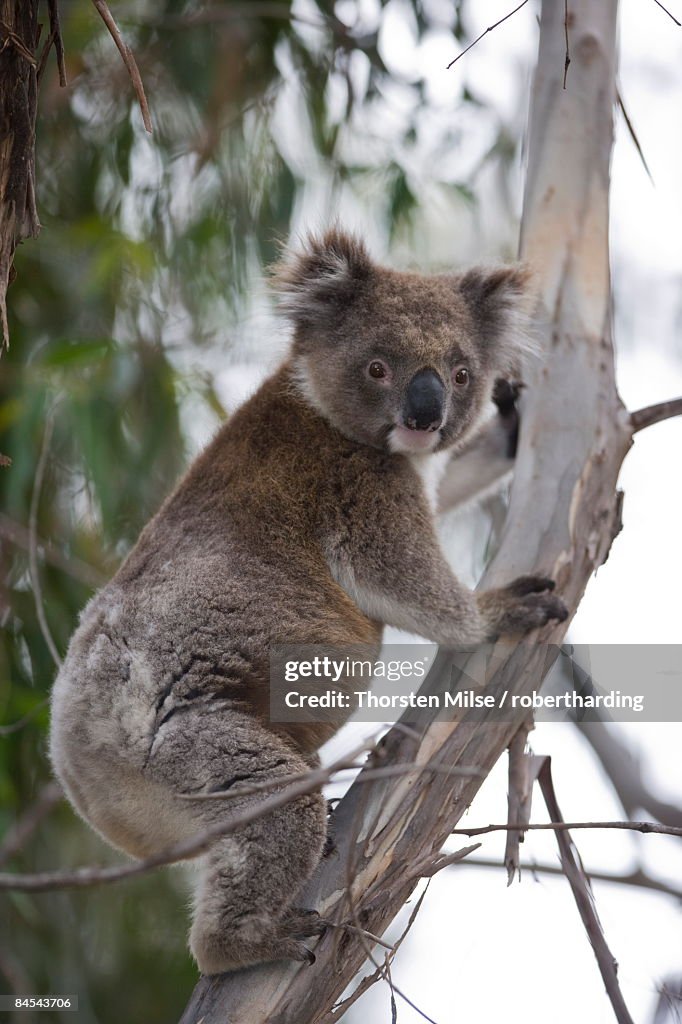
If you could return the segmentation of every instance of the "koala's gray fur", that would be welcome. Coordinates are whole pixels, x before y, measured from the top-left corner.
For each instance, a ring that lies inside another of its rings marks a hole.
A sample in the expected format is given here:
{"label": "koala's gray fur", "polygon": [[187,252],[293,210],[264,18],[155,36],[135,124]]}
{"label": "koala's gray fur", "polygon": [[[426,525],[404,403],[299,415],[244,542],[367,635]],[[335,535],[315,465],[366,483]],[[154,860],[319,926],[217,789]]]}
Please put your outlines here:
{"label": "koala's gray fur", "polygon": [[[499,425],[472,436],[496,379],[515,365],[522,340],[517,330],[526,288],[526,273],[516,266],[430,277],[378,268],[359,241],[333,230],[278,268],[277,284],[295,328],[289,359],[223,427],[146,528],[120,570],[85,608],[52,693],[51,755],[54,767],[77,811],[112,844],[139,858],[196,833],[249,800],[187,802],[179,794],[225,789],[252,780],[270,780],[307,770],[331,729],[320,724],[274,726],[268,722],[269,649],[273,643],[379,644],[384,622],[444,643],[473,642],[506,630],[524,632],[567,614],[545,578],[525,577],[507,587],[475,596],[453,576],[441,551],[434,528],[437,472],[456,448],[469,463],[458,494],[456,459],[449,471],[448,504],[470,496],[477,449],[498,460],[493,476],[510,465]],[[321,857],[326,835],[326,801],[319,794],[307,796],[218,841],[201,860],[190,946],[201,970],[209,974],[277,958],[309,959],[302,937],[321,929],[314,912],[292,908],[298,891]],[[416,376],[425,372],[439,399],[439,424],[417,429],[406,411]],[[368,364],[379,360],[388,372],[381,381],[369,376]],[[465,385],[454,383],[458,367],[469,371]]]}

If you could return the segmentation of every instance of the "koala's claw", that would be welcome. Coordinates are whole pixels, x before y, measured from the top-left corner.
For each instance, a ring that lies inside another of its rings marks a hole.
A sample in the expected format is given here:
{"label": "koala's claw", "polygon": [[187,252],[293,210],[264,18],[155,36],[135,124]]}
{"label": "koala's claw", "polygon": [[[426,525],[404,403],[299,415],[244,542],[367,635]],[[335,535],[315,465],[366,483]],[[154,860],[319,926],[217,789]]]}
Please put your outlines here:
{"label": "koala's claw", "polygon": [[488,638],[493,639],[502,633],[525,634],[531,630],[545,626],[550,621],[565,621],[569,613],[563,601],[552,592],[555,587],[554,581],[546,577],[527,575],[518,578],[504,587],[484,593],[479,599],[479,606],[489,626]]}
{"label": "koala's claw", "polygon": [[515,597],[521,597],[532,593],[536,593],[554,590],[556,585],[554,580],[548,577],[532,575],[524,575],[517,578],[503,589]]}
{"label": "koala's claw", "polygon": [[328,923],[316,910],[300,908],[291,908],[284,917],[281,926],[281,933],[292,938],[303,938],[320,935],[327,929]]}
{"label": "koala's claw", "polygon": [[316,957],[314,953],[309,949],[305,948],[304,962],[307,962],[308,965],[311,966],[316,962]]}
{"label": "koala's claw", "polygon": [[568,610],[562,600],[554,595],[542,593],[532,593],[526,595],[520,603],[520,609],[525,621],[529,624],[528,629],[546,625],[550,621],[555,620],[560,622],[565,621],[568,616]]}

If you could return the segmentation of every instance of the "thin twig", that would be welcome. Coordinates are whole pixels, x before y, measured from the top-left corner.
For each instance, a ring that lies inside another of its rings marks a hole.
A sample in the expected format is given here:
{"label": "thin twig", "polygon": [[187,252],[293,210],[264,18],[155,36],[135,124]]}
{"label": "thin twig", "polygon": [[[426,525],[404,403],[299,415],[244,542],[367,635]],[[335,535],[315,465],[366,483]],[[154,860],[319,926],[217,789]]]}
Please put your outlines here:
{"label": "thin twig", "polygon": [[665,826],[653,821],[615,821],[571,822],[553,821],[546,823],[535,823],[493,824],[483,827],[467,829],[463,828],[453,829],[451,834],[457,834],[472,837],[499,831],[518,830],[543,830],[566,831],[574,829],[610,829],[636,831],[644,834],[653,833],[682,837],[682,827]]}
{"label": "thin twig", "polygon": [[[627,874],[619,875],[589,869],[588,874],[591,881],[610,883],[636,888],[647,889],[669,896],[682,902],[682,889],[653,878],[640,868]],[[535,875],[539,874],[565,878],[565,874],[562,868],[556,865],[522,862],[519,867],[519,875],[522,880],[524,871]],[[504,867],[499,858],[468,857],[463,863],[467,867],[499,870]]]}
{"label": "thin twig", "polygon": [[[242,828],[300,797],[321,789],[338,770],[346,766],[347,759],[343,758],[326,768],[311,771],[306,778],[290,785],[285,785],[281,791],[258,803],[252,804],[230,818],[218,822],[206,830],[165,848],[153,855],[136,863],[101,867],[85,867],[69,872],[45,872],[33,874],[23,874],[0,873],[0,890],[9,890],[37,892],[68,888],[85,888],[101,884],[106,884],[141,875],[157,868],[196,857],[205,852],[216,839]],[[362,750],[368,750],[368,743],[364,743],[351,754],[351,761],[357,757]]]}
{"label": "thin twig", "polygon": [[633,433],[667,419],[682,415],[682,398],[670,400],[640,409],[630,414],[630,423]]}
{"label": "thin twig", "polygon": [[671,19],[678,27],[682,27],[682,23],[668,10],[660,0],[653,0]]}
{"label": "thin twig", "polygon": [[461,862],[465,859],[473,852],[481,847],[482,843],[476,843],[460,849],[450,854],[446,854],[442,855],[435,860],[417,867],[414,873],[426,877],[431,878],[436,874],[445,868]]}
{"label": "thin twig", "polygon": [[328,927],[335,929],[340,929],[362,934],[373,943],[381,946],[389,950],[393,949],[392,945],[386,942],[381,938],[366,930],[367,929],[360,928],[349,922],[344,922],[338,923],[328,922]]}
{"label": "thin twig", "polygon": [[528,0],[522,0],[521,3],[506,15],[490,26],[483,32],[456,57],[446,66],[448,70],[481,40],[484,36],[492,31],[524,7]]}
{"label": "thin twig", "polygon": [[571,61],[569,45],[569,30],[568,25],[569,19],[568,4],[568,0],[564,0],[564,21],[565,43],[565,57],[563,83],[563,90],[566,90],[568,69],[570,65]]}
{"label": "thin twig", "polygon": [[0,864],[4,863],[18,853],[25,845],[27,841],[42,821],[63,798],[63,791],[57,782],[53,780],[43,786],[36,799],[24,812],[8,830],[0,844]]}
{"label": "thin twig", "polygon": [[133,53],[124,41],[105,0],[91,0],[101,17],[119,51],[130,76],[139,104],[145,129],[148,133],[152,134],[152,122],[141,76],[136,62]]}
{"label": "thin twig", "polygon": [[646,173],[653,185],[654,183],[653,178],[649,167],[643,152],[640,142],[635,130],[632,122],[625,107],[619,88],[616,88],[616,95],[617,103],[625,122],[627,128]]}
{"label": "thin twig", "polygon": [[55,35],[53,30],[48,35],[48,36],[38,60],[37,65],[37,74],[36,72],[37,83],[40,84],[46,68],[50,50],[55,42]]}
{"label": "thin twig", "polygon": [[[106,581],[107,577],[97,569],[75,556],[65,554],[50,542],[37,535],[36,542],[38,547],[42,552],[44,561],[54,566],[89,588],[96,588],[102,586]],[[22,549],[28,551],[30,544],[30,532],[28,528],[17,522],[10,517],[0,512],[0,537]]]}
{"label": "thin twig", "polygon": [[61,659],[48,624],[43,603],[43,596],[38,565],[37,548],[37,519],[43,480],[54,424],[55,407],[48,412],[41,448],[37,465],[30,507],[29,520],[29,570],[39,625],[46,644],[57,668],[61,667]]}
{"label": "thin twig", "polygon": [[65,65],[65,56],[59,16],[58,0],[48,0],[48,4],[50,28],[50,38],[53,40],[56,54],[60,86],[64,87],[68,86]]}
{"label": "thin twig", "polygon": [[[480,777],[484,774],[478,769],[465,766],[446,766],[431,764],[404,763],[395,765],[389,765],[373,769],[366,769],[358,779],[362,783],[426,772],[465,777]],[[191,801],[229,800],[276,789],[285,783],[289,784],[308,777],[309,772],[301,772],[224,790],[177,794],[181,799]],[[363,765],[350,763],[337,769],[337,773],[362,770]]]}
{"label": "thin twig", "polygon": [[24,715],[19,719],[14,722],[4,725],[0,725],[0,738],[10,735],[18,731],[31,721],[38,712],[48,705],[50,698],[44,698],[35,705]]}
{"label": "thin twig", "polygon": [[349,897],[351,914],[354,922],[354,930],[357,934],[369,962],[377,969],[370,984],[373,984],[381,978],[387,982],[391,995],[391,1003],[394,1021],[397,1011],[395,1004],[395,993],[430,1024],[438,1024],[416,1004],[397,986],[393,983],[390,973],[390,963],[395,956],[402,941],[414,920],[428,888],[428,883],[411,915],[407,928],[399,940],[394,946],[389,948],[382,965],[375,958],[367,939],[368,932],[361,926],[356,906],[353,897],[353,878],[349,877],[352,872],[348,872],[346,888]]}

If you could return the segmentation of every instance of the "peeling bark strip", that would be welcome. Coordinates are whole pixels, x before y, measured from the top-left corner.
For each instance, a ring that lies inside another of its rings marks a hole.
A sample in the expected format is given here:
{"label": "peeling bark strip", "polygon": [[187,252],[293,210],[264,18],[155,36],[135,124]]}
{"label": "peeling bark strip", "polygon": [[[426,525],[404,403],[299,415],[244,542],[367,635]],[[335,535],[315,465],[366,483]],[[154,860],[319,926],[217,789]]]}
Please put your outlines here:
{"label": "peeling bark strip", "polygon": [[36,49],[38,42],[37,0],[0,0],[0,355],[9,342],[6,295],[12,272],[12,261],[16,247],[23,239],[37,236],[40,229],[35,200],[35,135],[37,92],[37,72]]}
{"label": "peeling bark strip", "polygon": [[[539,56],[533,91],[528,170],[522,230],[522,255],[536,271],[543,355],[535,364],[524,399],[521,433],[510,507],[499,551],[485,577],[484,586],[499,584],[527,572],[555,575],[562,598],[574,612],[589,578],[606,557],[620,525],[620,497],[616,489],[619,468],[632,441],[632,427],[616,392],[611,337],[608,238],[608,192],[615,85],[617,0],[575,0],[572,4],[572,76],[564,91],[564,0],[543,0]],[[298,902],[337,922],[351,918],[374,935],[381,935],[415,887],[414,865],[436,855],[480,787],[481,778],[424,775],[354,785],[333,815],[337,854],[325,860]],[[366,959],[365,947],[355,936],[334,929],[319,941],[313,968],[279,963],[200,982],[182,1018],[182,1024],[308,1024],[337,1021],[353,1000],[335,1004]],[[525,719],[520,712],[516,723],[476,719],[465,714],[459,722],[437,722],[418,730],[395,727],[383,741],[384,763],[435,762],[452,767],[463,761],[489,772]],[[527,642],[498,644],[487,683],[491,693],[523,694],[538,688],[550,666],[543,647]],[[447,652],[440,650],[427,683],[453,676]],[[536,640],[559,645],[566,628],[566,623],[546,628]]]}

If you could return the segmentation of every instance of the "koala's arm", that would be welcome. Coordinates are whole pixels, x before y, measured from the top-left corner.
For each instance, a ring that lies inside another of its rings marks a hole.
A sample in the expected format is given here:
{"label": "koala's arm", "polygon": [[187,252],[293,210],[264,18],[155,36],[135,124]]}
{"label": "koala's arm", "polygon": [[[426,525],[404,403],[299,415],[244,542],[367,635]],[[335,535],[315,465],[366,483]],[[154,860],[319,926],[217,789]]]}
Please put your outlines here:
{"label": "koala's arm", "polygon": [[513,470],[519,425],[517,406],[520,385],[499,379],[496,383],[493,398],[498,410],[497,415],[486,421],[459,452],[449,461],[438,491],[438,511],[442,513],[496,490],[504,478]]}
{"label": "koala's arm", "polygon": [[329,563],[334,576],[365,614],[379,621],[420,635],[441,644],[470,644],[493,638],[503,632],[524,633],[555,618],[565,619],[566,611],[561,601],[550,593],[554,585],[550,579],[534,576],[520,577],[508,586],[482,593],[474,593],[457,579],[448,564],[438,541],[430,511],[416,481],[408,481],[401,494],[395,487],[382,488],[378,483],[369,507],[357,506],[344,546],[331,553]]}

